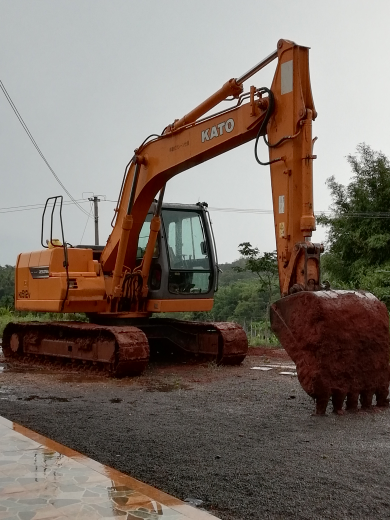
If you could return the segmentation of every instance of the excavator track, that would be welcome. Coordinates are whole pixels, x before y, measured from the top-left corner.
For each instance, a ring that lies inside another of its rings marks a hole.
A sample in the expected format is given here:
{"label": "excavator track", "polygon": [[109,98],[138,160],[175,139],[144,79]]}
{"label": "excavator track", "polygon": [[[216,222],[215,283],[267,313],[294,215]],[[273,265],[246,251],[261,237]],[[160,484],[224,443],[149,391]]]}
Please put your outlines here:
{"label": "excavator track", "polygon": [[230,365],[238,365],[245,359],[248,349],[248,340],[245,332],[239,324],[228,322],[217,322],[209,324],[217,329],[220,339],[220,346],[218,362],[221,364]]}
{"label": "excavator track", "polygon": [[[245,359],[248,349],[248,340],[245,332],[240,325],[230,322],[199,322],[187,321],[165,318],[152,318],[133,322],[135,326],[142,330],[147,337],[151,348],[162,350],[172,347],[177,351],[225,365],[238,365]],[[123,318],[114,321],[110,320],[110,324],[123,324],[127,322]]]}
{"label": "excavator track", "polygon": [[[248,349],[248,342],[246,334],[241,326],[232,322],[202,322],[186,321],[167,318],[151,318],[142,320],[132,320],[132,324],[143,331],[147,337],[152,350],[167,351],[171,348],[178,352],[213,361],[219,364],[228,365],[238,365],[245,359]],[[124,326],[129,321],[122,318],[105,318],[98,314],[89,318],[97,323]]]}
{"label": "excavator track", "polygon": [[145,334],[138,328],[131,326],[107,326],[76,322],[28,322],[24,323],[9,323],[4,330],[2,346],[4,355],[7,361],[20,363],[24,365],[53,366],[69,369],[105,372],[114,377],[135,376],[143,372],[149,362],[149,345]]}

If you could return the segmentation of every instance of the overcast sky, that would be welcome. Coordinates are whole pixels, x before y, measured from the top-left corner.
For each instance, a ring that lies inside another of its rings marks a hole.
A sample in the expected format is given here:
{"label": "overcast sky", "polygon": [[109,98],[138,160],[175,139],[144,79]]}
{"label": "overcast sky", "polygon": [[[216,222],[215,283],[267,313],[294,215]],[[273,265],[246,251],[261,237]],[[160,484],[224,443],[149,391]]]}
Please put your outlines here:
{"label": "overcast sky", "polygon": [[[364,142],[390,156],[389,37],[390,0],[330,0],[325,1],[287,0],[195,0],[50,0],[0,0],[0,78],[43,153],[69,192],[78,200],[94,194],[105,195],[107,201],[100,203],[100,243],[105,244],[119,190],[124,168],[138,145],[151,133],[160,133],[167,124],[182,116],[216,90],[228,79],[239,76],[275,49],[278,39],[284,38],[309,47],[312,88],[318,116],[312,131],[319,138],[314,148],[318,158],[314,163],[315,210],[327,210],[331,200],[324,181],[333,174],[339,182],[347,183],[351,173],[345,156],[355,151],[358,143]],[[0,265],[15,264],[17,252],[40,249],[41,209],[13,211],[3,209],[43,203],[50,196],[64,193],[29,140],[0,90],[0,176]],[[192,203],[206,200],[212,208],[230,208],[272,210],[269,169],[258,166],[253,156],[253,142],[248,144],[179,175],[168,183],[165,200],[169,202]],[[263,252],[275,249],[272,214],[211,212],[221,262],[232,261],[238,257],[239,242],[249,241]],[[93,221],[72,204],[64,208],[65,239],[73,244],[94,242]],[[270,86],[275,68],[274,62],[244,85]],[[314,235],[314,241],[322,241],[326,234],[320,229]],[[263,156],[267,154],[264,145],[260,145]],[[89,211],[89,202],[81,205]]]}

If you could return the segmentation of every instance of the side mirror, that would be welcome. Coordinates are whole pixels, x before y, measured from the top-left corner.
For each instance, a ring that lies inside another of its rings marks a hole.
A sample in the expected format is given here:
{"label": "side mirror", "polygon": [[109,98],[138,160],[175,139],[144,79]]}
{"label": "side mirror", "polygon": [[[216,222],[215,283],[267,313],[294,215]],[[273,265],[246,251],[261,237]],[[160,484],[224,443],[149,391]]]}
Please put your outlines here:
{"label": "side mirror", "polygon": [[207,246],[206,241],[202,241],[201,243],[200,241],[200,246],[201,252],[203,255],[207,255]]}

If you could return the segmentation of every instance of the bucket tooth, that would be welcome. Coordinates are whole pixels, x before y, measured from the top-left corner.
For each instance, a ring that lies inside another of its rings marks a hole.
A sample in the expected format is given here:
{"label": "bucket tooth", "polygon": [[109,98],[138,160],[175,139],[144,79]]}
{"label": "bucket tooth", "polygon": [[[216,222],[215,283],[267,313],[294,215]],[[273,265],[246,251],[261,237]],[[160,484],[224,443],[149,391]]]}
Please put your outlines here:
{"label": "bucket tooth", "polygon": [[331,394],[330,393],[326,394],[325,393],[315,397],[316,407],[316,415],[325,415],[329,400],[331,396]]}
{"label": "bucket tooth", "polygon": [[386,408],[384,407],[389,407],[389,403],[388,394],[387,388],[386,388],[382,390],[378,390],[375,392],[376,398],[376,406]]}
{"label": "bucket tooth", "polygon": [[367,391],[362,391],[360,394],[360,398],[361,408],[364,409],[368,409],[372,408],[372,401],[374,393],[373,391],[369,390]]}
{"label": "bucket tooth", "polygon": [[357,392],[350,392],[347,394],[346,409],[348,411],[358,411],[359,393]]}
{"label": "bucket tooth", "polygon": [[303,291],[278,300],[271,306],[271,326],[282,345],[296,364],[298,378],[304,390],[317,401],[317,413],[324,413],[325,401],[327,397],[334,396],[333,403],[335,410],[339,410],[341,397],[347,395],[347,410],[357,409],[359,393],[362,408],[369,408],[372,403],[372,396],[376,393],[378,406],[388,406],[389,372],[389,319],[386,306],[370,293],[354,291]]}
{"label": "bucket tooth", "polygon": [[333,412],[337,414],[341,414],[342,412],[344,402],[347,395],[345,392],[341,392],[337,390],[333,392],[332,396]]}

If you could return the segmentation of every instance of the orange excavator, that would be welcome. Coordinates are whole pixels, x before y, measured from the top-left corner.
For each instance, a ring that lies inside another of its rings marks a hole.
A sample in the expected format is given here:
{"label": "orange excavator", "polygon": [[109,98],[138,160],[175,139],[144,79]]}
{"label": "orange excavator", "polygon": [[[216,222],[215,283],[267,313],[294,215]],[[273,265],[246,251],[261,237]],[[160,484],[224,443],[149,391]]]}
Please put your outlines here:
{"label": "orange excavator", "polygon": [[[271,307],[271,325],[297,366],[298,377],[305,390],[317,401],[317,413],[324,413],[331,396],[335,411],[341,411],[345,398],[349,409],[356,409],[359,396],[363,407],[370,407],[374,393],[377,405],[386,406],[389,381],[388,361],[389,353],[388,318],[385,306],[369,293],[325,290],[320,281],[320,257],[323,247],[310,241],[315,225],[313,206],[313,154],[312,123],[316,116],[309,75],[309,49],[286,40],[280,40],[275,51],[237,79],[230,79],[215,93],[185,116],[166,127],[161,135],[151,135],[136,150],[125,171],[113,222],[113,230],[105,246],[72,246],[66,243],[61,220],[62,241],[53,239],[53,218],[55,207],[61,209],[62,197],[49,198],[46,209],[52,208],[50,238],[44,243],[43,224],[41,238],[43,250],[19,254],[16,267],[15,308],[24,311],[86,313],[90,323],[66,322],[8,324],[3,334],[3,350],[7,359],[30,363],[47,362],[108,369],[115,376],[140,374],[149,361],[149,346],[174,347],[227,364],[238,364],[245,358],[248,347],[246,335],[239,325],[232,323],[188,322],[152,316],[168,312],[211,310],[218,281],[218,263],[211,224],[205,202],[192,205],[166,204],[163,200],[166,183],[175,175],[254,139],[257,163],[270,166],[281,299]],[[244,93],[243,83],[274,60],[278,60],[271,88],[252,86]],[[259,139],[265,139],[270,157],[261,161],[257,152]],[[227,98],[235,105],[208,116],[211,110]]]}

